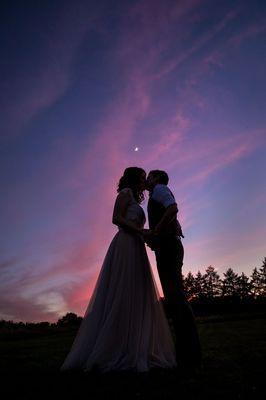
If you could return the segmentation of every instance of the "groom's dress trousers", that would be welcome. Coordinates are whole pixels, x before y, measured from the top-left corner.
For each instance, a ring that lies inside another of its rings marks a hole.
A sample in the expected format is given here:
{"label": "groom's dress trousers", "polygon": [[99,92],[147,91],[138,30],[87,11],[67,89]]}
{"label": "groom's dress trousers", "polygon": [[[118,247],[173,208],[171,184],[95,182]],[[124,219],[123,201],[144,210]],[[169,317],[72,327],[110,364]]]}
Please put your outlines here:
{"label": "groom's dress trousers", "polygon": [[[176,338],[176,343],[177,361],[181,360],[183,363],[194,364],[200,363],[201,357],[200,343],[193,313],[184,293],[183,288],[182,270],[184,254],[184,249],[181,239],[183,237],[181,226],[176,218],[165,227],[162,233],[156,236],[152,245],[152,248],[155,252],[157,267],[164,295],[167,316],[172,320]],[[149,229],[154,229],[163,216],[167,207],[176,203],[174,196],[166,185],[157,184],[150,196],[148,206]]]}

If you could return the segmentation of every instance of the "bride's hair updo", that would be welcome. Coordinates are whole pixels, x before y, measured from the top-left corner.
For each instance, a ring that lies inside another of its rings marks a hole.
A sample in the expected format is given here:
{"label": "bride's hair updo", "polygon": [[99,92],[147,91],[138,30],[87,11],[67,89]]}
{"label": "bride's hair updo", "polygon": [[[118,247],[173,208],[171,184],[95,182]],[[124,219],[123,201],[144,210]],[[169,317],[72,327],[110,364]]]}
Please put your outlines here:
{"label": "bride's hair updo", "polygon": [[143,190],[140,189],[140,178],[143,173],[147,174],[146,173],[142,168],[136,167],[129,167],[124,170],[124,174],[123,175],[120,179],[118,185],[117,192],[119,192],[123,189],[125,188],[129,188],[132,190],[133,194],[134,197],[137,202],[140,203],[144,200],[144,195]]}

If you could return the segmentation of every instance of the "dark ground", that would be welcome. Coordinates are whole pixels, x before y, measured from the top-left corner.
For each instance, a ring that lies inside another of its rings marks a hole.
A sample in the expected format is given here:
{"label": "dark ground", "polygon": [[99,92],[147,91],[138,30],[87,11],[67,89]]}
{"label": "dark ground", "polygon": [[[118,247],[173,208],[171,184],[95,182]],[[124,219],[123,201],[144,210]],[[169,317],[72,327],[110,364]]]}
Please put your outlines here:
{"label": "dark ground", "polygon": [[211,399],[215,400],[224,399],[260,399],[266,400],[266,313],[257,313],[197,318],[198,325],[203,352],[203,370],[196,375],[180,370],[155,370],[148,373],[110,373],[101,375],[96,373],[60,373],[59,369],[76,333],[76,329],[66,328],[56,328],[37,333],[31,332],[0,332],[0,371],[1,387],[0,391],[2,399],[38,399],[42,398],[75,399],[172,399]]}

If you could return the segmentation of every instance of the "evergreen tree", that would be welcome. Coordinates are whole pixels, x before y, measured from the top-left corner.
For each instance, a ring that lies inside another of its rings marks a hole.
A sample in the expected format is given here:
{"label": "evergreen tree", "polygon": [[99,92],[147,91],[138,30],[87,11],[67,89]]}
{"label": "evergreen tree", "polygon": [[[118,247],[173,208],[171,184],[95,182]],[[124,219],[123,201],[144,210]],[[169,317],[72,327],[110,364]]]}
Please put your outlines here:
{"label": "evergreen tree", "polygon": [[260,281],[260,296],[262,297],[266,297],[266,256],[262,262],[263,263],[262,265],[259,269]]}
{"label": "evergreen tree", "polygon": [[247,277],[242,271],[242,274],[238,277],[237,288],[237,294],[240,299],[247,299],[251,294],[251,284],[249,281],[249,277]]}
{"label": "evergreen tree", "polygon": [[262,288],[261,275],[257,268],[255,267],[253,270],[251,277],[251,293],[254,298],[260,297],[261,291],[262,293]]}
{"label": "evergreen tree", "polygon": [[199,270],[194,279],[194,294],[195,298],[199,298],[204,297],[204,277],[200,271]]}
{"label": "evergreen tree", "polygon": [[195,279],[192,273],[190,271],[184,279],[184,289],[186,296],[188,300],[192,300],[195,296],[194,289],[195,283]]}
{"label": "evergreen tree", "polygon": [[236,297],[238,294],[238,282],[239,278],[237,274],[234,272],[232,268],[228,268],[226,272],[222,275],[224,275],[224,278],[222,282],[222,292],[223,296],[228,297]]}
{"label": "evergreen tree", "polygon": [[211,298],[217,297],[222,294],[221,293],[222,288],[221,283],[221,281],[220,277],[213,267],[210,265],[211,266],[207,267],[206,272],[203,276],[204,280],[203,285],[203,292],[206,297]]}

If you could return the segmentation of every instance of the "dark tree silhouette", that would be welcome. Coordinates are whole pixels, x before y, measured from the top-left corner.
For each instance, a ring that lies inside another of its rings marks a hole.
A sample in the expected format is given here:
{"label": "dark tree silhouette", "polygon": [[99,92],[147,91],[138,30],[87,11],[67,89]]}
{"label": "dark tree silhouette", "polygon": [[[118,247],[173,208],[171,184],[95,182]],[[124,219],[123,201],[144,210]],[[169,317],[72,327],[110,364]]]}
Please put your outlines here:
{"label": "dark tree silhouette", "polygon": [[206,272],[203,276],[204,281],[203,282],[203,292],[206,297],[209,298],[220,296],[221,294],[222,289],[220,276],[219,276],[214,267],[210,265],[211,266],[207,267]]}
{"label": "dark tree silhouette", "polygon": [[198,272],[196,275],[194,283],[194,297],[196,298],[200,298],[204,297],[204,290],[203,292],[205,278],[204,278],[203,274],[199,271]]}
{"label": "dark tree silhouette", "polygon": [[237,295],[241,300],[246,299],[248,299],[251,295],[251,284],[249,281],[249,277],[248,277],[242,272],[240,276],[238,277],[237,290]]}
{"label": "dark tree silhouette", "polygon": [[70,312],[68,313],[58,320],[57,325],[60,326],[76,326],[80,325],[81,322],[83,318],[79,316],[78,316],[74,313]]}
{"label": "dark tree silhouette", "polygon": [[189,301],[196,297],[195,290],[195,279],[192,273],[190,271],[184,279],[184,289],[186,296]]}
{"label": "dark tree silhouette", "polygon": [[222,275],[224,275],[224,278],[222,282],[222,295],[226,297],[231,297],[231,298],[239,296],[238,295],[238,285],[239,279],[238,275],[234,272],[232,268],[228,268],[226,272]]}
{"label": "dark tree silhouette", "polygon": [[262,261],[263,264],[262,265],[259,269],[260,281],[260,296],[266,298],[266,256]]}
{"label": "dark tree silhouette", "polygon": [[255,299],[259,297],[262,291],[262,286],[260,273],[256,267],[253,270],[251,277],[251,293],[252,295]]}

